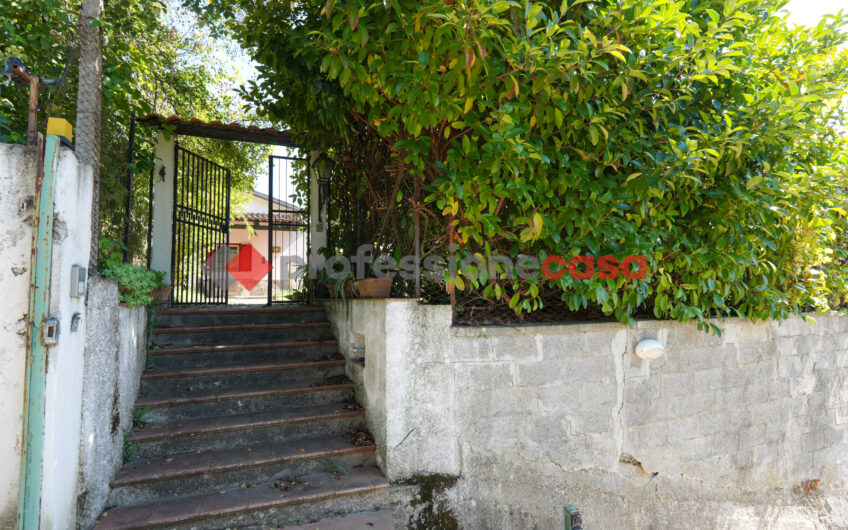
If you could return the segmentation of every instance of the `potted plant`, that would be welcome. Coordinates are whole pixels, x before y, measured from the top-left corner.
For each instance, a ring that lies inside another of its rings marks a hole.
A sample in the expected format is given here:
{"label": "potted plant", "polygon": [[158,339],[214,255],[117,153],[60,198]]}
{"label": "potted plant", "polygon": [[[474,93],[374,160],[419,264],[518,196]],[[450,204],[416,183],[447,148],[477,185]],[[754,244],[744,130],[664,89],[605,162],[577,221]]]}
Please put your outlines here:
{"label": "potted plant", "polygon": [[[360,298],[389,298],[391,294],[391,290],[393,282],[393,277],[375,277],[377,276],[363,279],[357,281],[357,287]],[[374,265],[372,262],[371,267],[372,275],[374,272]],[[383,270],[383,272],[393,272]]]}
{"label": "potted plant", "polygon": [[341,278],[330,278],[328,275],[325,281],[328,286],[330,297],[336,299],[346,300],[347,297],[357,297],[357,283],[353,274],[348,274]]}
{"label": "potted plant", "polygon": [[151,294],[152,297],[155,303],[164,304],[170,302],[171,290],[170,286],[165,283],[165,274],[160,271],[153,271],[156,275],[156,279],[159,285]]}

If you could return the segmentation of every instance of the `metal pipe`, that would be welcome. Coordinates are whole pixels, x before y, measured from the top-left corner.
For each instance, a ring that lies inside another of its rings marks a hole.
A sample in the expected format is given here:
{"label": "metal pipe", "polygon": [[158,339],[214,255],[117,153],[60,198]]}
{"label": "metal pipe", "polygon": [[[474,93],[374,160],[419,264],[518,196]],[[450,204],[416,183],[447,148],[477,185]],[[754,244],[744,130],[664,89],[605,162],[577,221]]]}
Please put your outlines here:
{"label": "metal pipe", "polygon": [[152,258],[152,236],[154,189],[154,170],[152,167],[149,174],[148,193],[148,205],[147,228],[147,258],[146,263],[148,269],[151,268]]}
{"label": "metal pipe", "polygon": [[125,263],[129,263],[130,229],[132,210],[134,165],[135,157],[134,149],[135,145],[135,138],[136,116],[134,110],[131,115],[131,120],[129,134],[128,161],[127,174],[127,192],[125,204],[123,243],[124,244],[123,257]]}
{"label": "metal pipe", "polygon": [[[268,229],[267,233],[268,241],[268,258],[273,267],[273,240],[274,236],[273,217],[274,215],[273,200],[274,157],[269,155],[268,166],[269,183],[268,188]],[[273,299],[273,281],[274,269],[269,270],[267,286],[267,305],[271,307]]]}
{"label": "metal pipe", "polygon": [[415,296],[420,302],[421,296],[420,269],[420,212],[419,210],[420,184],[418,177],[414,177],[414,244],[415,266]]}
{"label": "metal pipe", "polygon": [[28,117],[27,140],[27,144],[31,146],[37,145],[37,123],[38,101],[40,82],[38,76],[29,74],[21,65],[13,65],[12,70],[22,79],[29,83],[30,88]]}
{"label": "metal pipe", "polygon": [[177,189],[179,171],[182,167],[179,161],[180,149],[179,142],[175,140],[174,145],[174,153],[173,188],[172,223],[171,234],[172,238],[171,257],[171,300],[175,304],[182,302],[182,298],[178,297],[178,280],[176,274],[176,258],[178,237],[176,230],[178,225],[177,221],[178,207],[177,207],[179,198]]}
{"label": "metal pipe", "polygon": [[[225,220],[226,224],[225,229],[225,237],[227,252],[229,252],[230,236],[229,238],[230,210],[230,191],[232,178],[230,169],[226,169],[226,197]],[[229,289],[225,287],[224,294],[224,305],[228,304],[228,293]],[[224,275],[224,279],[226,279],[226,271],[222,271],[222,275]]]}
{"label": "metal pipe", "polygon": [[17,529],[37,529],[40,525],[40,504],[41,498],[47,347],[42,340],[45,322],[48,317],[52,265],[54,182],[60,142],[60,138],[49,134],[44,141],[37,140],[41,162],[37,167],[34,204],[35,214],[31,255],[29,304],[27,314],[27,345],[26,376],[24,394],[23,435],[23,446],[18,500]]}

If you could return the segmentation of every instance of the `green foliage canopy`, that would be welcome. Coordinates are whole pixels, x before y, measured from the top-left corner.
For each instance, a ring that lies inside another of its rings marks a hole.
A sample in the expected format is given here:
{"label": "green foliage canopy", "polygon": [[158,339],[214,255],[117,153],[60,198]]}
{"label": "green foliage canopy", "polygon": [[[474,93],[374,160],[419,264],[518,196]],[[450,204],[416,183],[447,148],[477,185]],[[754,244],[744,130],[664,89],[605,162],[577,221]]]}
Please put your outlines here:
{"label": "green foliage canopy", "polygon": [[[234,73],[222,66],[218,44],[197,29],[193,16],[176,2],[156,0],[116,0],[106,2],[104,15],[100,23],[103,30],[104,78],[100,199],[101,234],[116,240],[122,237],[126,191],[128,136],[131,112],[143,116],[151,112],[213,121],[252,121],[254,117],[239,110],[237,103],[224,89],[237,82]],[[33,73],[44,78],[60,79],[67,63],[70,48],[77,46],[77,26],[80,0],[12,0],[0,13],[0,61],[12,55],[20,57]],[[258,171],[264,170],[269,149],[265,146],[181,137],[181,144],[232,170],[235,200],[244,202],[251,192]],[[131,246],[137,257],[143,256],[146,239],[149,171],[152,167],[155,134],[150,128],[139,126],[137,130],[135,174],[135,200],[133,204]],[[5,80],[0,83],[0,142],[25,142],[29,88]],[[61,116],[75,123],[77,87],[77,54],[71,59],[64,88],[46,86],[40,95],[39,123],[41,132],[48,115]]]}
{"label": "green foliage canopy", "polygon": [[[571,309],[598,308],[626,323],[645,309],[657,317],[687,320],[738,314],[754,319],[778,318],[813,307],[824,309],[840,304],[846,287],[845,248],[846,184],[845,100],[848,71],[844,16],[828,17],[815,28],[793,27],[779,11],[785,0],[648,0],[532,2],[470,0],[279,2],[261,7],[250,0],[213,0],[205,10],[210,19],[222,19],[262,66],[248,96],[269,114],[308,134],[313,142],[345,143],[363,126],[391,142],[394,154],[420,182],[461,244],[473,254],[647,255],[650,275],[643,282],[624,279],[576,281],[567,275],[554,283]],[[485,289],[487,296],[506,297],[517,311],[536,309],[542,281],[494,281],[484,275],[473,281],[456,280],[454,287]]]}

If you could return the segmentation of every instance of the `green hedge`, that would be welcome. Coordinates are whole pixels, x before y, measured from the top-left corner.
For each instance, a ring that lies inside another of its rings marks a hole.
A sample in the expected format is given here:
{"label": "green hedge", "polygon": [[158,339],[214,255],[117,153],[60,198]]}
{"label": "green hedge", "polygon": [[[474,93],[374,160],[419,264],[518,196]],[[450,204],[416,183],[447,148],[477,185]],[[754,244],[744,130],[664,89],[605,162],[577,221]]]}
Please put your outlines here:
{"label": "green hedge", "polygon": [[[213,0],[205,13],[225,24],[255,54],[261,80],[246,94],[272,116],[285,121],[316,145],[328,142],[342,150],[355,131],[368,128],[394,144],[394,155],[425,188],[427,206],[438,212],[466,250],[480,254],[647,255],[649,278],[575,281],[567,275],[555,284],[572,310],[596,308],[627,323],[637,312],[651,310],[656,317],[687,320],[738,314],[754,319],[786,317],[789,313],[835,306],[846,286],[845,250],[835,243],[845,235],[846,171],[844,100],[846,84],[845,17],[827,19],[815,28],[793,28],[779,11],[782,0],[648,0],[532,2],[333,0],[256,7],[251,0]],[[516,312],[538,308],[539,281],[499,281],[486,294],[504,289]],[[491,281],[457,281],[455,287],[480,289]]]}

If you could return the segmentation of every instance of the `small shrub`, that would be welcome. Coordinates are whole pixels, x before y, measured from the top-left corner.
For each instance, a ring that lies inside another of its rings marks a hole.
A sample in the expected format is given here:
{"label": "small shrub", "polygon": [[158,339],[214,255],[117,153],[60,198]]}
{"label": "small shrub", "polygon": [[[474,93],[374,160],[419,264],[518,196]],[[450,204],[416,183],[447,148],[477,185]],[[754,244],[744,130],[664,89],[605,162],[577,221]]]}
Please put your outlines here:
{"label": "small shrub", "polygon": [[145,267],[123,263],[101,270],[103,276],[118,280],[119,292],[119,300],[130,306],[142,306],[152,304],[154,300],[151,294],[154,290],[164,285],[164,274],[159,271],[150,270]]}
{"label": "small shrub", "polygon": [[138,451],[137,444],[133,442],[126,439],[129,435],[131,431],[125,431],[124,436],[123,453],[124,461],[127,462],[134,460],[138,455]]}
{"label": "small shrub", "polygon": [[149,420],[148,416],[152,408],[148,406],[141,409],[133,409],[133,426],[137,428],[144,428],[146,424]]}
{"label": "small shrub", "polygon": [[124,247],[123,242],[105,237],[101,237],[98,241],[98,246],[100,255],[99,260],[99,267],[101,272],[118,266],[123,263],[123,253]]}

